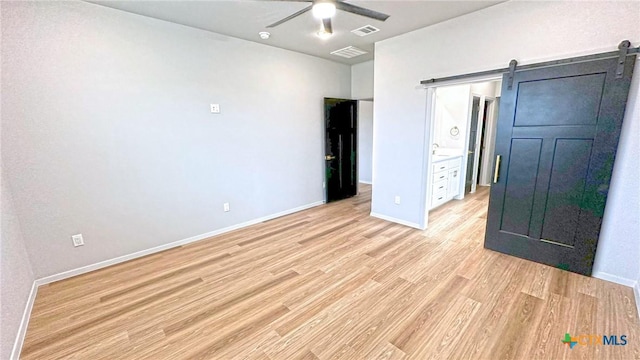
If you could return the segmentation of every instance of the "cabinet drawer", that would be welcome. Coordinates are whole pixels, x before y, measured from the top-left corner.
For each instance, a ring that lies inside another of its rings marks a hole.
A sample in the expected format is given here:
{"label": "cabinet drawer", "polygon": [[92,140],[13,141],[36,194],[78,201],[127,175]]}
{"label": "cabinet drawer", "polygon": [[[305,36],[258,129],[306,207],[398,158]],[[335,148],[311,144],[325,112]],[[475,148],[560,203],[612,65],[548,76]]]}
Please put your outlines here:
{"label": "cabinet drawer", "polygon": [[446,193],[448,186],[448,180],[446,179],[441,181],[435,182],[433,184],[433,194],[436,194],[440,192],[444,192]]}
{"label": "cabinet drawer", "polygon": [[447,161],[448,165],[447,166],[448,169],[454,169],[461,166],[461,158],[460,157]]}
{"label": "cabinet drawer", "polygon": [[446,170],[442,171],[434,173],[432,182],[434,183],[442,181],[446,181],[448,178],[448,172],[449,171]]}
{"label": "cabinet drawer", "polygon": [[442,192],[437,192],[433,194],[431,201],[431,207],[433,208],[438,206],[446,202],[447,200],[447,195],[446,191]]}
{"label": "cabinet drawer", "polygon": [[432,167],[433,173],[437,173],[438,172],[447,170],[449,168],[448,161],[441,161],[433,164]]}

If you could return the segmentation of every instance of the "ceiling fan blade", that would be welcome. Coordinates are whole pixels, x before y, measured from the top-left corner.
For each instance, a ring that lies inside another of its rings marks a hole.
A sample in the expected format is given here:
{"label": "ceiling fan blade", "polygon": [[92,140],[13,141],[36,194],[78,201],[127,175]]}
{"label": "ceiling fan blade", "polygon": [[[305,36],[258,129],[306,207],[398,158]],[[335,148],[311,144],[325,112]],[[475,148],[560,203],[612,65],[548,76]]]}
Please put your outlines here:
{"label": "ceiling fan blade", "polygon": [[349,12],[355,14],[367,17],[381,21],[385,21],[389,16],[389,15],[378,12],[347,3],[338,0],[335,4],[337,9]]}
{"label": "ceiling fan blade", "polygon": [[267,28],[272,28],[292,19],[307,12],[311,10],[312,6],[313,5],[309,5],[309,6],[295,13],[276,22],[267,26]]}
{"label": "ceiling fan blade", "polygon": [[324,18],[326,19],[322,19],[324,29],[326,33],[332,34],[332,27],[331,18]]}

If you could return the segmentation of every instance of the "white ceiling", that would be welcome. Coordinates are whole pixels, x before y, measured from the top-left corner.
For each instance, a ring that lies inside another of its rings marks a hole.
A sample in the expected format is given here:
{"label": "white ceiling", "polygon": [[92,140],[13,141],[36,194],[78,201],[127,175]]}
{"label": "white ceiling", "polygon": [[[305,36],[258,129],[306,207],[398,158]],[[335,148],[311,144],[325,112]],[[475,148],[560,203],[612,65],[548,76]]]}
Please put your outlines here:
{"label": "white ceiling", "polygon": [[[347,64],[354,64],[373,59],[374,43],[379,41],[488,7],[503,1],[431,1],[427,0],[401,1],[346,1],[352,4],[388,14],[390,17],[384,22],[371,19],[338,10],[332,21],[334,34],[331,38],[324,40],[317,37],[316,33],[320,27],[320,22],[309,12],[273,28],[267,29],[266,26],[308,6],[308,2],[292,1],[157,1],[118,1],[90,0],[90,2],[112,8],[243,39],[320,57]],[[351,45],[364,49],[370,53],[350,59],[346,59],[329,53]],[[364,37],[353,35],[350,31],[365,25],[372,25],[382,30]],[[272,36],[267,40],[263,40],[257,35],[261,31],[269,31]]]}

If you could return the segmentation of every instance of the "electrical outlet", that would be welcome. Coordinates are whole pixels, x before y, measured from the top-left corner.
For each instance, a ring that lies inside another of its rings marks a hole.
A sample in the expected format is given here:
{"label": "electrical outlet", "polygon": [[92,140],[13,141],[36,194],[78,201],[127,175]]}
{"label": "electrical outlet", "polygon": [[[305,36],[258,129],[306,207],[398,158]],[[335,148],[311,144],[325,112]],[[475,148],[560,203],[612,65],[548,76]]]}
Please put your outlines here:
{"label": "electrical outlet", "polygon": [[84,244],[84,242],[82,234],[72,235],[72,239],[74,247],[83,246]]}
{"label": "electrical outlet", "polygon": [[230,210],[230,205],[229,203],[225,203],[224,202],[223,207],[224,212],[229,212]]}
{"label": "electrical outlet", "polygon": [[220,113],[220,105],[218,104],[210,104],[211,113],[218,114]]}
{"label": "electrical outlet", "polygon": [[400,196],[395,196],[394,202],[396,205],[400,205],[401,201]]}

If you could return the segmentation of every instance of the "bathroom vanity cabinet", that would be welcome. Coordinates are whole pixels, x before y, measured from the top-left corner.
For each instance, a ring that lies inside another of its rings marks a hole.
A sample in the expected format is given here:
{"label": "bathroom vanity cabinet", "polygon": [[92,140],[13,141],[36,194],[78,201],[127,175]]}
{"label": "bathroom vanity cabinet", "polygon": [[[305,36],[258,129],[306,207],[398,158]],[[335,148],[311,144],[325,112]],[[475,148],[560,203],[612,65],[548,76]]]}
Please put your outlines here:
{"label": "bathroom vanity cabinet", "polygon": [[460,156],[452,156],[434,155],[432,163],[432,179],[430,209],[435,208],[445,203],[459,195],[460,191],[460,181],[462,157]]}

